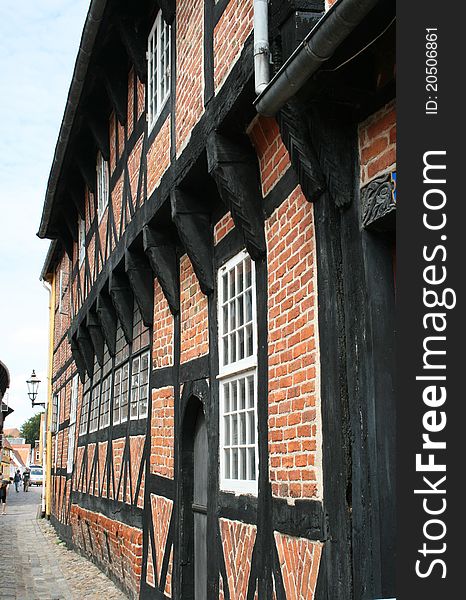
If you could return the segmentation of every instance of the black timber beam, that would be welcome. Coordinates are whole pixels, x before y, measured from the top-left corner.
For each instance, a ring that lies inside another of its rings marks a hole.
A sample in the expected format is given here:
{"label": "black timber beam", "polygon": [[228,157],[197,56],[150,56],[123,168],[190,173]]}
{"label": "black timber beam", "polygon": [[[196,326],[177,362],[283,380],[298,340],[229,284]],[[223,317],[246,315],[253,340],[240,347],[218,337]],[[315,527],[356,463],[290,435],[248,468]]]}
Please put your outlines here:
{"label": "black timber beam", "polygon": [[162,15],[166,23],[170,25],[173,23],[175,15],[176,1],[174,0],[158,0],[158,3],[162,12]]}
{"label": "black timber beam", "polygon": [[70,339],[71,352],[79,375],[82,383],[84,383],[86,372],[86,365],[79,346],[75,336]]}
{"label": "black timber beam", "polygon": [[69,195],[70,199],[74,206],[78,214],[81,219],[85,219],[85,191],[80,179],[76,173],[76,177],[68,182],[67,187],[67,191]]}
{"label": "black timber beam", "polygon": [[77,152],[76,157],[76,163],[83,179],[85,183],[89,189],[93,194],[96,192],[96,168],[95,153],[86,151],[81,153]]}
{"label": "black timber beam", "polygon": [[109,62],[104,68],[99,69],[99,72],[103,79],[108,96],[120,124],[125,126],[127,119],[128,82],[126,77],[122,77],[121,73],[116,66],[112,66]]}
{"label": "black timber beam", "polygon": [[137,250],[127,249],[125,252],[125,270],[137,304],[140,310],[143,322],[149,328],[153,323],[153,309],[154,287],[154,274],[144,254],[140,254]]}
{"label": "black timber beam", "polygon": [[[64,228],[60,226],[60,232],[58,238],[62,244],[64,248],[66,253],[71,261],[73,260],[73,251],[74,247],[73,240],[67,226]],[[66,220],[65,223],[66,226]]]}
{"label": "black timber beam", "polygon": [[109,283],[109,292],[117,315],[123,330],[127,342],[131,344],[133,336],[133,323],[134,301],[133,294],[126,276],[125,275],[114,272],[110,274]]}
{"label": "black timber beam", "polygon": [[170,309],[173,314],[177,314],[180,310],[178,264],[176,248],[174,244],[168,235],[151,225],[146,225],[143,231],[143,239],[144,249],[149,260],[152,269],[159,282]]}
{"label": "black timber beam", "polygon": [[93,347],[99,365],[102,366],[104,361],[104,338],[100,323],[96,313],[90,310],[87,315],[86,324]]}
{"label": "black timber beam", "polygon": [[97,117],[93,114],[88,114],[86,117],[86,122],[97,147],[105,161],[110,161],[110,138],[107,124],[109,120]]}
{"label": "black timber beam", "polygon": [[302,111],[297,108],[293,102],[289,102],[280,110],[277,116],[277,120],[283,142],[288,151],[292,165],[297,175],[306,198],[310,201],[314,202],[318,200],[327,187],[326,181],[319,161],[318,154],[314,148],[306,121],[302,117]]}
{"label": "black timber beam", "polygon": [[170,194],[171,202],[172,218],[182,242],[191,261],[202,291],[205,295],[210,295],[214,288],[213,265],[213,238],[210,214],[206,208],[199,200],[183,191],[179,188],[175,188]]}
{"label": "black timber beam", "polygon": [[66,225],[73,241],[76,242],[78,241],[78,223],[75,208],[73,202],[68,198],[64,198],[65,201],[61,211]]}
{"label": "black timber beam", "polygon": [[262,208],[262,197],[256,160],[253,154],[240,143],[217,132],[212,132],[208,138],[207,145],[208,171],[215,180],[220,196],[230,211],[236,227],[242,232],[248,252],[255,261],[265,255],[266,247],[264,229],[264,214]]}
{"label": "black timber beam", "polygon": [[146,82],[147,78],[146,46],[143,42],[140,36],[134,27],[134,18],[125,18],[118,16],[115,19],[115,24],[122,43],[125,49],[138,77],[142,82]]}
{"label": "black timber beam", "polygon": [[89,377],[93,377],[94,367],[94,349],[87,327],[83,324],[81,324],[78,329],[76,337],[77,342],[82,356],[84,360],[85,367]]}
{"label": "black timber beam", "polygon": [[117,317],[117,314],[110,298],[105,292],[100,292],[97,298],[96,313],[100,322],[103,335],[108,349],[111,356],[115,356],[116,352]]}

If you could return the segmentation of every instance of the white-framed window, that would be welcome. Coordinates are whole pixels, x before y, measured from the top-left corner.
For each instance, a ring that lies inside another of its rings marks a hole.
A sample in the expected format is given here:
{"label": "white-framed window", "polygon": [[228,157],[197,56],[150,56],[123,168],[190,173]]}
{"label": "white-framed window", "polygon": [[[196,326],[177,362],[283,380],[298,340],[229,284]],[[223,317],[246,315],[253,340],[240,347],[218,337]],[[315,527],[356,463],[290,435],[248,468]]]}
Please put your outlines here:
{"label": "white-framed window", "polygon": [[170,92],[170,27],[163,19],[161,10],[159,11],[152,29],[149,35],[148,42],[147,58],[148,66],[148,126],[150,131],[167,100]]}
{"label": "white-framed window", "polygon": [[88,429],[89,406],[90,404],[90,392],[86,390],[83,394],[79,431],[79,435],[83,435],[87,433]]}
{"label": "white-framed window", "polygon": [[100,221],[108,205],[109,197],[109,171],[108,162],[104,160],[103,155],[99,152],[97,156],[97,204],[98,220]]}
{"label": "white-framed window", "polygon": [[99,422],[99,412],[100,390],[100,384],[97,384],[92,390],[91,395],[90,412],[89,429],[89,433],[97,431]]}
{"label": "white-framed window", "polygon": [[68,272],[61,267],[59,278],[59,314],[68,315],[68,306],[65,305],[65,296],[68,290],[69,276]]}
{"label": "white-framed window", "polygon": [[108,426],[110,422],[110,408],[111,386],[111,373],[103,380],[102,384],[101,397],[100,420],[99,425],[99,429],[102,429]]}
{"label": "white-framed window", "polygon": [[121,423],[126,422],[128,418],[129,383],[129,363],[126,363],[115,371],[114,380],[113,416],[113,424],[115,425]]}
{"label": "white-framed window", "polygon": [[242,251],[218,270],[218,292],[219,298],[218,313],[219,335],[220,441],[220,480],[222,489],[239,493],[257,493],[258,452],[257,447],[257,332],[255,278],[255,266],[246,251]]}
{"label": "white-framed window", "polygon": [[131,395],[130,418],[131,420],[147,417],[149,384],[149,352],[146,352],[132,359],[131,390]]}
{"label": "white-framed window", "polygon": [[85,242],[86,232],[86,226],[85,219],[79,218],[79,229],[78,233],[79,253],[79,267],[83,264],[85,256],[86,248]]}
{"label": "white-framed window", "polygon": [[70,413],[68,435],[68,444],[67,467],[67,472],[71,473],[73,469],[74,459],[76,424],[77,407],[78,397],[78,375],[74,375],[72,382],[72,390],[70,406]]}
{"label": "white-framed window", "polygon": [[57,433],[59,428],[60,405],[60,395],[61,394],[57,393],[53,395],[52,412],[52,433]]}

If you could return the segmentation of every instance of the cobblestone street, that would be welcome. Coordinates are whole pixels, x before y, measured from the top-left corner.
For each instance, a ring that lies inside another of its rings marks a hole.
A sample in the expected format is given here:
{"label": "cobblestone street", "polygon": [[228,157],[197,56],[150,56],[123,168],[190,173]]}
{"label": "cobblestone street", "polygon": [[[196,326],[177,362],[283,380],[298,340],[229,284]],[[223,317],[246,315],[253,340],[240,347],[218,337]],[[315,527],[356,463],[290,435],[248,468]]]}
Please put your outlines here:
{"label": "cobblestone street", "polygon": [[0,515],[0,599],[5,600],[74,600],[85,598],[90,599],[121,600],[127,598],[97,567],[73,551],[68,550],[58,537],[48,521],[37,518],[42,488],[31,488],[27,494],[22,491],[17,493],[11,484],[8,495],[7,512],[5,516]]}

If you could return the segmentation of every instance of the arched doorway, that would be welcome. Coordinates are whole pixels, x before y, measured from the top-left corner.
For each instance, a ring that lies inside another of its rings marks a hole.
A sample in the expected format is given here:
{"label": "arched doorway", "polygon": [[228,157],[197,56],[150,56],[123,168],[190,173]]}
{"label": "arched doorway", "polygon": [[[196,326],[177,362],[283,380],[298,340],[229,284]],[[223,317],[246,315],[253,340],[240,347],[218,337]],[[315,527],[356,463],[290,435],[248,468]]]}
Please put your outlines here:
{"label": "arched doorway", "polygon": [[207,597],[207,546],[206,542],[207,524],[207,496],[208,474],[208,452],[207,431],[204,413],[200,407],[196,422],[194,436],[193,469],[194,467],[193,496],[193,501],[192,506],[194,525],[194,600],[205,600]]}

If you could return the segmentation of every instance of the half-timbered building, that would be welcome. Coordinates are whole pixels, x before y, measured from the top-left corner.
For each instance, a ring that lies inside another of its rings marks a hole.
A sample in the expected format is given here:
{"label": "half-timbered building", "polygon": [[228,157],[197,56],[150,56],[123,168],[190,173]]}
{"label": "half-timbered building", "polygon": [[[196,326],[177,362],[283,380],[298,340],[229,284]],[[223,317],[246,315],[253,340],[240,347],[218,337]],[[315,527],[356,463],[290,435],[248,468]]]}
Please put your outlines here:
{"label": "half-timbered building", "polygon": [[[91,0],[48,183],[39,236],[52,240],[41,276],[51,287],[51,388],[48,410],[48,514],[63,540],[99,565],[132,598],[252,600],[364,600],[394,597],[394,392],[393,388],[394,232],[396,169],[394,6],[386,0],[273,0],[263,3],[251,0]],[[265,5],[267,44],[253,41]],[[254,56],[258,64],[270,72],[258,86],[254,84]]]}

